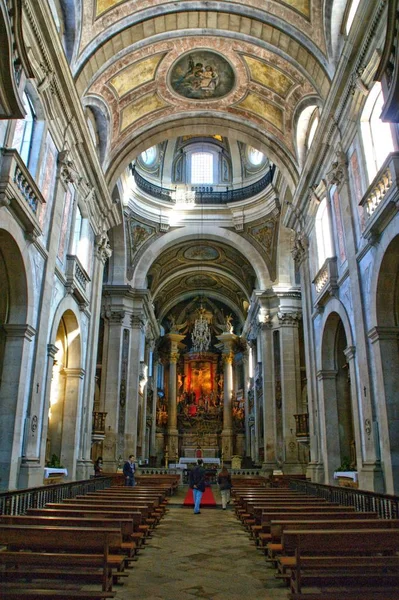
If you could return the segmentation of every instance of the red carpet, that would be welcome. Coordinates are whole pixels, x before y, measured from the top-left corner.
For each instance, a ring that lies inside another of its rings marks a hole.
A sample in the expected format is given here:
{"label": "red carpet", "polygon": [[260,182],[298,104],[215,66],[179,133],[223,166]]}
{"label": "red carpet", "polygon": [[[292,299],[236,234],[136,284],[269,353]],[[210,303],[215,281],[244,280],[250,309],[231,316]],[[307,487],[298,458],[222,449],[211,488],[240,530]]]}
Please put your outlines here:
{"label": "red carpet", "polygon": [[[201,500],[201,508],[214,507],[216,506],[216,504],[212,490],[210,487],[206,487]],[[183,506],[192,508],[194,506],[193,495],[192,490],[189,488],[184,501]]]}

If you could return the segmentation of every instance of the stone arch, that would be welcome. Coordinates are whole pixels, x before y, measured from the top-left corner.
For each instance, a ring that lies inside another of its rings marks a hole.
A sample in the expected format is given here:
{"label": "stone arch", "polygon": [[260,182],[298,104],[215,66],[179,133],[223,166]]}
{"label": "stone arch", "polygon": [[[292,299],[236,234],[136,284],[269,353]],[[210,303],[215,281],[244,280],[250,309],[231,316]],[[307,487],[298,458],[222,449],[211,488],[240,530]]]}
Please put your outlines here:
{"label": "stone arch", "polygon": [[371,328],[368,333],[372,343],[373,358],[377,377],[374,383],[374,392],[377,404],[380,444],[386,484],[386,492],[391,494],[398,493],[399,487],[399,429],[397,388],[397,374],[399,370],[399,352],[398,348],[399,332],[399,234],[392,239],[385,242],[384,247],[380,249],[379,259],[374,268],[374,273],[370,288],[371,308]]}
{"label": "stone arch", "polygon": [[101,97],[92,95],[90,95],[83,98],[82,103],[84,107],[92,112],[96,125],[96,133],[98,137],[97,146],[100,163],[103,164],[109,150],[110,130],[111,117],[108,107]]}
{"label": "stone arch", "polygon": [[[156,240],[140,258],[136,267],[131,282],[132,287],[139,289],[145,289],[147,285],[146,279],[149,268],[154,261],[162,252],[175,244],[191,240],[196,237],[198,238],[198,227],[192,226],[188,226],[183,228],[170,231],[166,234]],[[210,240],[221,241],[241,251],[251,263],[257,276],[257,281],[259,289],[267,289],[271,284],[270,278],[268,274],[267,265],[258,252],[249,242],[233,231],[215,226],[207,226],[203,234],[203,239]]]}
{"label": "stone arch", "polygon": [[355,437],[357,432],[355,421],[357,414],[352,403],[353,394],[351,390],[352,386],[356,386],[356,381],[350,381],[356,370],[350,368],[348,350],[352,345],[352,335],[348,317],[342,305],[337,299],[331,302],[330,309],[323,320],[320,341],[320,367],[317,374],[318,380],[318,388],[320,428],[322,440],[322,451],[327,483],[332,484],[334,471],[338,469],[340,465],[346,461],[355,468],[356,462],[356,443],[360,441]]}
{"label": "stone arch", "polygon": [[69,477],[73,478],[76,471],[76,463],[79,449],[80,411],[84,372],[82,368],[82,344],[80,319],[73,300],[66,297],[59,305],[53,320],[51,335],[51,344],[54,349],[54,358],[53,363],[48,365],[51,370],[51,384],[48,393],[48,422],[43,429],[46,433],[46,461],[50,460],[54,454],[59,460],[63,467],[67,468]]}
{"label": "stone arch", "polygon": [[246,123],[242,120],[234,119],[231,115],[225,116],[217,116],[213,114],[208,117],[174,115],[170,120],[164,119],[158,122],[154,119],[152,125],[136,135],[129,141],[124,140],[122,145],[115,148],[112,163],[104,165],[109,188],[113,188],[122,172],[127,168],[132,159],[151,146],[158,144],[168,139],[190,135],[207,135],[210,127],[224,137],[240,141],[252,146],[266,154],[273,163],[277,165],[293,193],[298,181],[298,167],[293,157],[280,142],[254,126]]}
{"label": "stone arch", "polygon": [[30,303],[29,266],[20,249],[27,245],[18,243],[13,234],[15,227],[10,227],[10,232],[0,228],[0,277],[1,283],[0,318],[0,437],[2,441],[0,459],[0,479],[2,488],[17,487],[17,481],[19,464],[16,459],[20,456],[23,433],[23,425],[24,419],[16,417],[24,414],[26,398],[26,377],[31,351],[30,344],[36,330],[30,325],[32,313],[29,307]]}

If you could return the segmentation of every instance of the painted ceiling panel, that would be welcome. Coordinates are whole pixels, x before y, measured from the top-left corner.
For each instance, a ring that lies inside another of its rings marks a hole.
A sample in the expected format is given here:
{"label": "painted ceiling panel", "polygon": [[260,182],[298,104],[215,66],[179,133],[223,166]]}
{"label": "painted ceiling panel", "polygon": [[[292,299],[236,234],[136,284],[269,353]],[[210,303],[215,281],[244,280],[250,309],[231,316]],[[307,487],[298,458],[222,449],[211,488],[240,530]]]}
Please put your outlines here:
{"label": "painted ceiling panel", "polygon": [[164,55],[161,54],[153,56],[133,64],[123,70],[116,76],[110,80],[110,84],[114,89],[119,97],[121,97],[143,84],[153,80],[159,63]]}
{"label": "painted ceiling panel", "polygon": [[244,56],[244,59],[249,68],[251,77],[252,80],[259,83],[264,86],[269,88],[285,98],[293,84],[292,80],[280,71],[269,65],[261,61],[249,56]]}
{"label": "painted ceiling panel", "polygon": [[130,125],[144,116],[167,106],[167,103],[162,100],[155,92],[144,96],[133,102],[123,109],[121,119],[121,131],[127,129]]}

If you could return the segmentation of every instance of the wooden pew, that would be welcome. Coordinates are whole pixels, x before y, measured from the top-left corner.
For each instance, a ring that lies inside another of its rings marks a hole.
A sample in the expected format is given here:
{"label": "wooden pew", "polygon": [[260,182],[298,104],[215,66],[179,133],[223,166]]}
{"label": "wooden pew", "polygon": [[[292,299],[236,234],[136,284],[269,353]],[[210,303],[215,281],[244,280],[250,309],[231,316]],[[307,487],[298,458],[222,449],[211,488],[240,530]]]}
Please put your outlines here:
{"label": "wooden pew", "polygon": [[340,510],[327,511],[316,511],[312,510],[304,511],[288,511],[272,510],[262,514],[261,532],[256,532],[257,542],[263,550],[271,540],[271,523],[276,520],[288,520],[311,519],[315,521],[320,520],[331,520],[364,519],[377,519],[377,513],[357,512],[351,507],[340,507]]}
{"label": "wooden pew", "polygon": [[86,498],[85,497],[78,499],[67,499],[61,503],[47,503],[46,508],[62,509],[60,508],[66,506],[81,508],[92,508],[107,509],[111,508],[124,509],[133,509],[142,513],[144,522],[147,525],[151,528],[154,528],[159,521],[161,517],[159,514],[154,511],[154,507],[152,502],[143,502],[142,500],[136,501],[128,499],[126,500],[116,500],[90,497],[92,498]]}
{"label": "wooden pew", "polygon": [[[103,592],[112,592],[113,572],[124,570],[124,555],[114,553],[119,551],[122,541],[120,528],[80,528],[78,536],[75,527],[59,527],[6,524],[0,523],[0,544],[5,547],[0,553],[0,564],[3,568],[0,572],[2,590],[20,585],[24,587],[59,589],[62,581],[79,579],[84,583],[99,583]],[[41,583],[32,585],[23,580],[27,578]],[[6,581],[11,572],[11,581]]]}
{"label": "wooden pew", "polygon": [[118,517],[118,519],[114,518],[104,518],[100,516],[86,518],[82,517],[73,517],[44,515],[40,516],[26,515],[12,516],[0,515],[0,525],[14,525],[19,526],[28,525],[58,527],[74,527],[78,528],[83,527],[88,528],[92,527],[104,529],[110,529],[119,528],[121,532],[122,540],[121,550],[126,553],[129,560],[134,558],[138,551],[139,546],[134,540],[134,529],[132,519]]}
{"label": "wooden pew", "polygon": [[313,530],[284,531],[282,541],[285,555],[294,554],[291,568],[290,589],[295,598],[308,598],[304,586],[312,586],[328,588],[334,593],[334,587],[348,587],[360,592],[362,588],[370,592],[372,587],[386,593],[386,598],[390,598],[386,589],[399,589],[399,529],[387,529]]}
{"label": "wooden pew", "polygon": [[141,513],[133,510],[115,510],[111,509],[97,510],[88,510],[65,506],[65,508],[51,509],[53,508],[27,509],[27,516],[59,517],[70,518],[85,518],[124,519],[128,519],[132,522],[133,530],[132,538],[140,547],[145,543],[146,539],[149,535],[150,529],[148,525],[143,524],[143,518]]}
{"label": "wooden pew", "polygon": [[[390,520],[378,519],[331,519],[327,520],[323,519],[317,520],[312,519],[300,520],[271,520],[270,533],[271,539],[267,546],[268,556],[272,559],[283,552],[283,547],[282,538],[285,530],[293,531],[304,530],[338,530],[342,532],[346,530],[371,529],[399,529],[399,520],[395,519]],[[346,535],[343,532],[343,541]]]}
{"label": "wooden pew", "polygon": [[76,590],[70,589],[66,590],[35,588],[28,588],[15,586],[11,588],[8,586],[2,586],[0,583],[0,592],[2,600],[21,600],[21,598],[29,600],[41,600],[47,598],[51,599],[55,598],[59,600],[68,600],[72,599],[79,600],[101,600],[105,598],[112,598],[116,595],[112,592],[108,592]]}

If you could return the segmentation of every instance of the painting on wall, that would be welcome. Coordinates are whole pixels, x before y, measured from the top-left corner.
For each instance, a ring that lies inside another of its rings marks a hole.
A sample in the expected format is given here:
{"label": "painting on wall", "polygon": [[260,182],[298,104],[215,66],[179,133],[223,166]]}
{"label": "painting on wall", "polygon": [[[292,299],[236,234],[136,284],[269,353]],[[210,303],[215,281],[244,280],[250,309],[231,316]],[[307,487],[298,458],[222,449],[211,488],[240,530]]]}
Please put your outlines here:
{"label": "painting on wall", "polygon": [[226,95],[233,89],[235,82],[235,77],[233,69],[227,60],[217,53],[205,50],[196,50],[186,54],[177,61],[171,68],[169,80],[171,88],[178,94],[187,98],[202,100],[214,99],[222,97]]}

